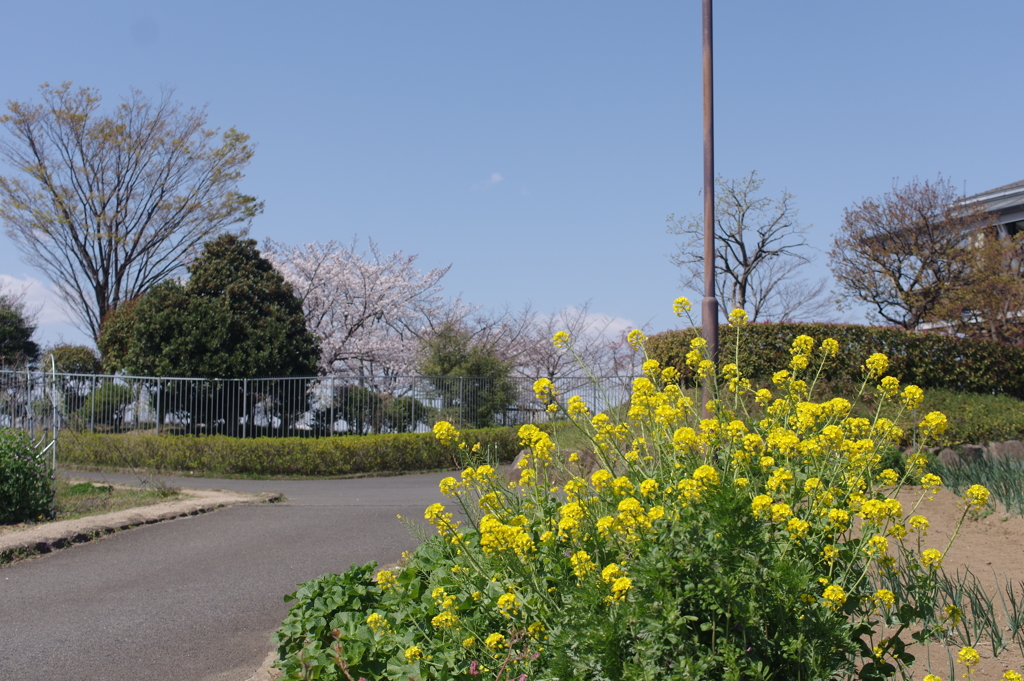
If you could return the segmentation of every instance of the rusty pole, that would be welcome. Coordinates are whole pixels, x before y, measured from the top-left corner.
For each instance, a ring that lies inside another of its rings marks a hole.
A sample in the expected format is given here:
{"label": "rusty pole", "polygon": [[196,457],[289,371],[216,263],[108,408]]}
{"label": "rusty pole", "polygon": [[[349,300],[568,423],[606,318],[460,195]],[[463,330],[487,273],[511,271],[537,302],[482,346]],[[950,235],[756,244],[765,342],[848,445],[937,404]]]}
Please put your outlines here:
{"label": "rusty pole", "polygon": [[[703,63],[703,127],[704,141],[703,186],[704,208],[704,295],[701,308],[702,336],[706,342],[710,357],[717,365],[719,333],[719,323],[718,302],[715,296],[715,273],[714,158],[712,28],[712,0],[702,0]],[[705,418],[710,416],[706,404],[712,397],[710,379],[705,379],[702,391],[702,412]]]}

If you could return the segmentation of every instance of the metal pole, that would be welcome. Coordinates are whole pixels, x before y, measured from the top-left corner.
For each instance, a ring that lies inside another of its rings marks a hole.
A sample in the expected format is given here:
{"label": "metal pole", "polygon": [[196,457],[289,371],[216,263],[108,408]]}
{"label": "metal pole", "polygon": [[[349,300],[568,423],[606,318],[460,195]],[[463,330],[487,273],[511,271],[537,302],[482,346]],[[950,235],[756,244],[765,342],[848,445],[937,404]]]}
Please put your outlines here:
{"label": "metal pole", "polygon": [[464,377],[459,376],[459,381],[459,418],[458,416],[459,426],[458,426],[461,430],[464,426],[463,417],[464,406],[463,389],[463,383]]}
{"label": "metal pole", "polygon": [[157,378],[156,393],[156,407],[155,422],[156,420],[155,429],[156,435],[160,435],[160,427],[162,419],[161,404],[162,404],[161,389],[161,382],[159,378]]}
{"label": "metal pole", "polygon": [[248,391],[247,387],[248,383],[247,379],[243,379],[243,412],[245,420],[243,421],[242,434],[243,439],[248,438],[249,428],[248,397]]}
{"label": "metal pole", "polygon": [[[718,314],[718,302],[715,296],[715,277],[714,154],[712,30],[712,0],[702,0],[703,62],[703,93],[704,175],[704,296],[702,302],[702,334],[711,360],[717,364],[719,331]],[[706,404],[712,398],[711,379],[706,378],[702,390],[702,412],[705,418],[711,417]]]}

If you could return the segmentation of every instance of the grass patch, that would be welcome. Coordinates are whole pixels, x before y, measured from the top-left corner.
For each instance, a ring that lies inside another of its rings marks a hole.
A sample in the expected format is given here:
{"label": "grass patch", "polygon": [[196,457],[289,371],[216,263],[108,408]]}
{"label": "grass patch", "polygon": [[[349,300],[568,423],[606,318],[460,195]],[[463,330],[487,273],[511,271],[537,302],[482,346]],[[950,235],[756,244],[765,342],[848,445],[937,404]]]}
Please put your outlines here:
{"label": "grass patch", "polygon": [[181,496],[176,488],[163,487],[149,488],[127,488],[83,482],[73,483],[58,477],[56,482],[55,521],[68,520],[102,514],[179,499]]}

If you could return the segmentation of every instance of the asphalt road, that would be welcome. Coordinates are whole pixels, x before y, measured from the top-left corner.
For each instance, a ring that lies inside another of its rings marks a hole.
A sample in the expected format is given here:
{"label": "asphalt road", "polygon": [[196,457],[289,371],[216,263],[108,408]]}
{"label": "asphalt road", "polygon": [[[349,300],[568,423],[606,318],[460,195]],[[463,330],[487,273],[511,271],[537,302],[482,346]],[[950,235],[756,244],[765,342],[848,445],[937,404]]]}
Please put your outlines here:
{"label": "asphalt road", "polygon": [[[141,527],[0,568],[0,681],[64,680],[101,681],[245,681],[260,665],[272,647],[270,637],[289,610],[282,597],[303,581],[373,560],[391,564],[418,542],[395,515],[421,519],[424,507],[442,499],[436,484],[446,473],[394,477],[306,481],[267,481],[164,478],[172,486],[237,490],[245,492],[278,491],[287,496],[283,503],[234,506],[211,513]],[[74,473],[82,477],[138,484],[138,477]]]}

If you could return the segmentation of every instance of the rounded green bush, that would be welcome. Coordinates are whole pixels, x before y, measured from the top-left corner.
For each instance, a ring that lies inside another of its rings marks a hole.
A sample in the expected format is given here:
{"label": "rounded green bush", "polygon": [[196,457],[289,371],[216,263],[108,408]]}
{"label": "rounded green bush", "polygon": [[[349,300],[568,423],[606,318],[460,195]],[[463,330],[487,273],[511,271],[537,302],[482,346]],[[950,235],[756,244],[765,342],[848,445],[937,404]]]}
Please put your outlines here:
{"label": "rounded green bush", "polygon": [[34,449],[26,435],[18,431],[0,428],[0,524],[8,524],[49,517],[53,496],[53,475],[50,467],[43,456]]}

